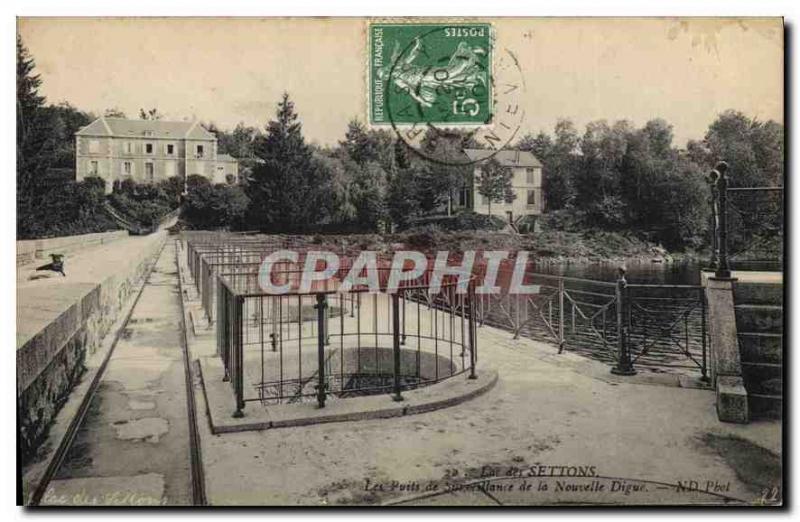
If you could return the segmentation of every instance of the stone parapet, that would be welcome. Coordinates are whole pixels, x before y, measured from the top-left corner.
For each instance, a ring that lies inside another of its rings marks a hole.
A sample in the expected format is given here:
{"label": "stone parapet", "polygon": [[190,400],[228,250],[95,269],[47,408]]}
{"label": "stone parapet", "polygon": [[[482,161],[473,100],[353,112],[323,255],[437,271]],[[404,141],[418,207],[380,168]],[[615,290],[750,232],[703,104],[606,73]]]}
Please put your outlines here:
{"label": "stone parapet", "polygon": [[716,403],[718,417],[721,421],[743,423],[749,422],[749,413],[747,395],[744,385],[738,340],[734,302],[733,285],[735,280],[711,277],[706,280],[706,297],[708,305],[708,324],[711,354],[711,377],[716,389]]}
{"label": "stone parapet", "polygon": [[40,260],[49,260],[50,253],[69,254],[90,247],[104,244],[124,238],[128,236],[128,232],[124,230],[116,231],[40,239],[17,241],[17,266],[25,265]]}
{"label": "stone parapet", "polygon": [[86,359],[94,353],[117,319],[126,302],[133,297],[164,244],[166,231],[149,236],[124,241],[124,249],[96,253],[99,259],[108,261],[102,270],[93,267],[84,274],[76,272],[73,277],[60,278],[50,281],[38,281],[17,290],[17,391],[20,437],[23,460],[29,458],[43,439],[51,422],[84,372]]}

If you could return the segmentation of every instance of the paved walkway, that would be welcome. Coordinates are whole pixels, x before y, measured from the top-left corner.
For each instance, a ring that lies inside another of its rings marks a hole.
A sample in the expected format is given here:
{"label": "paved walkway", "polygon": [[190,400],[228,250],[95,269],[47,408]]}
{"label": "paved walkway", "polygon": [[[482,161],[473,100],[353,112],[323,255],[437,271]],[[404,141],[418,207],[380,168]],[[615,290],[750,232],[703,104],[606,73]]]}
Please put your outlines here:
{"label": "paved walkway", "polygon": [[43,504],[184,505],[191,503],[189,444],[184,371],[180,341],[181,308],[178,299],[174,241],[168,241],[162,252],[112,356],[97,393],[64,463],[58,471],[43,499]]}
{"label": "paved walkway", "polygon": [[37,272],[35,268],[49,262],[49,260],[38,260],[34,263],[17,267],[17,348],[23,345],[41,330],[98,285],[108,278],[131,272],[136,264],[141,262],[141,253],[162,240],[166,232],[160,232],[146,236],[132,236],[106,244],[89,247],[65,258],[65,267],[66,277],[50,271]]}

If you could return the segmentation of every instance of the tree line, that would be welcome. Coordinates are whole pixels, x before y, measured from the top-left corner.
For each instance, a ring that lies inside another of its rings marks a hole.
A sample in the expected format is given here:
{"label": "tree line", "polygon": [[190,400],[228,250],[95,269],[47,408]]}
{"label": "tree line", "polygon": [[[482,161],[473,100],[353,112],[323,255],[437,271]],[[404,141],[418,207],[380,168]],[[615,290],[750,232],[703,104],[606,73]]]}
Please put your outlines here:
{"label": "tree line", "polygon": [[[462,130],[426,131],[419,154],[388,130],[368,128],[356,118],[349,122],[342,140],[330,147],[306,142],[299,115],[289,94],[285,92],[264,129],[240,124],[228,132],[212,123],[203,125],[218,138],[218,152],[229,154],[240,160],[240,185],[214,184],[200,177],[187,179],[188,193],[184,195],[182,221],[193,228],[223,228],[272,232],[377,232],[424,222],[426,218],[450,213],[461,189],[472,182],[474,167],[435,163],[425,159],[425,154],[443,158],[460,158],[464,148],[481,148]],[[707,246],[710,208],[707,174],[720,158],[729,161],[732,186],[782,186],[784,129],[778,122],[757,120],[732,109],[719,115],[701,139],[690,141],[684,149],[673,144],[673,127],[663,119],[652,119],[639,128],[629,121],[592,121],[581,131],[569,120],[558,120],[552,133],[542,132],[523,136],[512,146],[532,152],[542,163],[547,227],[571,230],[626,230],[673,250],[698,249]],[[74,167],[74,132],[91,121],[92,116],[67,105],[48,106],[38,94],[39,78],[33,72],[33,61],[18,39],[18,236],[41,233],[37,220],[58,221],[75,228],[90,222],[97,196],[72,201],[76,211],[45,217],[38,201],[64,200],[66,195],[48,187],[47,173],[53,167]],[[489,161],[477,173],[478,190],[492,201],[513,200],[508,171]],[[157,109],[140,110],[141,118],[160,118]],[[91,192],[91,188],[72,181],[73,191]],[[109,109],[108,116],[125,116],[117,109]],[[171,198],[168,182],[163,191]]]}
{"label": "tree line", "polygon": [[[723,111],[709,127],[704,137],[679,148],[673,142],[673,126],[663,119],[652,119],[639,128],[629,121],[597,121],[587,124],[582,134],[570,120],[558,120],[552,133],[525,134],[513,146],[531,152],[542,162],[546,211],[549,226],[574,230],[626,230],[671,249],[699,249],[708,245],[710,204],[709,172],[720,158],[729,161],[731,186],[782,186],[784,126],[772,121],[761,122],[735,110]],[[249,229],[273,231],[357,230],[374,232],[389,224],[404,226],[424,216],[445,214],[460,189],[472,179],[473,167],[443,165],[425,160],[387,130],[369,129],[356,119],[349,123],[344,138],[333,148],[306,144],[293,102],[286,93],[264,132],[240,125],[230,133],[217,130],[220,146],[238,157],[261,158],[242,188],[251,202],[242,211],[242,226]],[[492,201],[513,200],[507,173],[491,160],[477,170],[477,189]],[[479,148],[465,132],[452,131],[442,134],[428,131],[423,139],[423,150],[443,158],[469,147]]]}
{"label": "tree line", "polygon": [[[39,91],[42,81],[35,71],[35,62],[20,38],[16,41],[17,113],[17,163],[16,182],[17,238],[24,239],[71,235],[112,230],[119,227],[103,209],[104,202],[109,200],[123,213],[144,225],[151,225],[177,205],[182,183],[175,179],[166,180],[153,186],[124,181],[117,184],[111,197],[106,199],[104,180],[98,177],[75,181],[75,133],[96,118],[94,114],[77,109],[68,103],[48,104]],[[156,119],[162,117],[156,109],[142,110],[140,116],[144,119]],[[111,117],[125,117],[124,113],[114,108],[105,112]]]}

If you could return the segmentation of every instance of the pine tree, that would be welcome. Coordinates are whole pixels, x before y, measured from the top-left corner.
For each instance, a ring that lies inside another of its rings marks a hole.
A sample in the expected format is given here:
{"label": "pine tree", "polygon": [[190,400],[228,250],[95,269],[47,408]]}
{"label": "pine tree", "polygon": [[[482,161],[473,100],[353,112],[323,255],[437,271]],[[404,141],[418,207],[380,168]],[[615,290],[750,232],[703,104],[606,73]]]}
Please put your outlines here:
{"label": "pine tree", "polygon": [[36,225],[35,211],[43,206],[39,200],[46,188],[42,186],[42,180],[55,155],[55,134],[52,128],[52,119],[44,107],[45,99],[39,92],[42,81],[39,75],[34,73],[36,63],[18,35],[17,40],[17,233],[19,237],[29,237]]}
{"label": "pine tree", "polygon": [[260,230],[285,231],[306,229],[318,223],[324,216],[328,203],[323,196],[330,185],[330,174],[320,162],[313,159],[312,154],[302,135],[302,127],[288,93],[284,93],[277,110],[276,117],[266,125],[266,136],[259,137],[255,145],[255,153],[263,162],[255,167],[248,189],[250,204],[248,211],[248,225]]}
{"label": "pine tree", "polygon": [[350,158],[359,165],[364,165],[370,161],[377,161],[379,156],[378,151],[378,146],[374,139],[368,134],[364,126],[360,121],[353,119],[348,123],[348,127],[345,136],[345,140],[339,143],[345,150]]}

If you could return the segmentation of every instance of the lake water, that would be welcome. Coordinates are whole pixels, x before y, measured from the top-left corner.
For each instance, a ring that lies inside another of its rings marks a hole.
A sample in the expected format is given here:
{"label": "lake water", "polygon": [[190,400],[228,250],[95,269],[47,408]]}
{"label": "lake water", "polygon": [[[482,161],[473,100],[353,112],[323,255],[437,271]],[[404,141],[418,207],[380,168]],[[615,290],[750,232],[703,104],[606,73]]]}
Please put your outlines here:
{"label": "lake water", "polygon": [[[669,263],[654,263],[650,262],[626,263],[626,278],[629,283],[650,284],[672,284],[695,285],[700,284],[700,272],[707,269],[708,264],[696,261],[685,261]],[[619,263],[567,263],[565,264],[547,264],[537,265],[535,269],[539,273],[606,281],[612,282],[617,280]],[[755,270],[781,270],[781,264],[778,260],[774,262],[742,262],[733,264],[732,269]]]}

